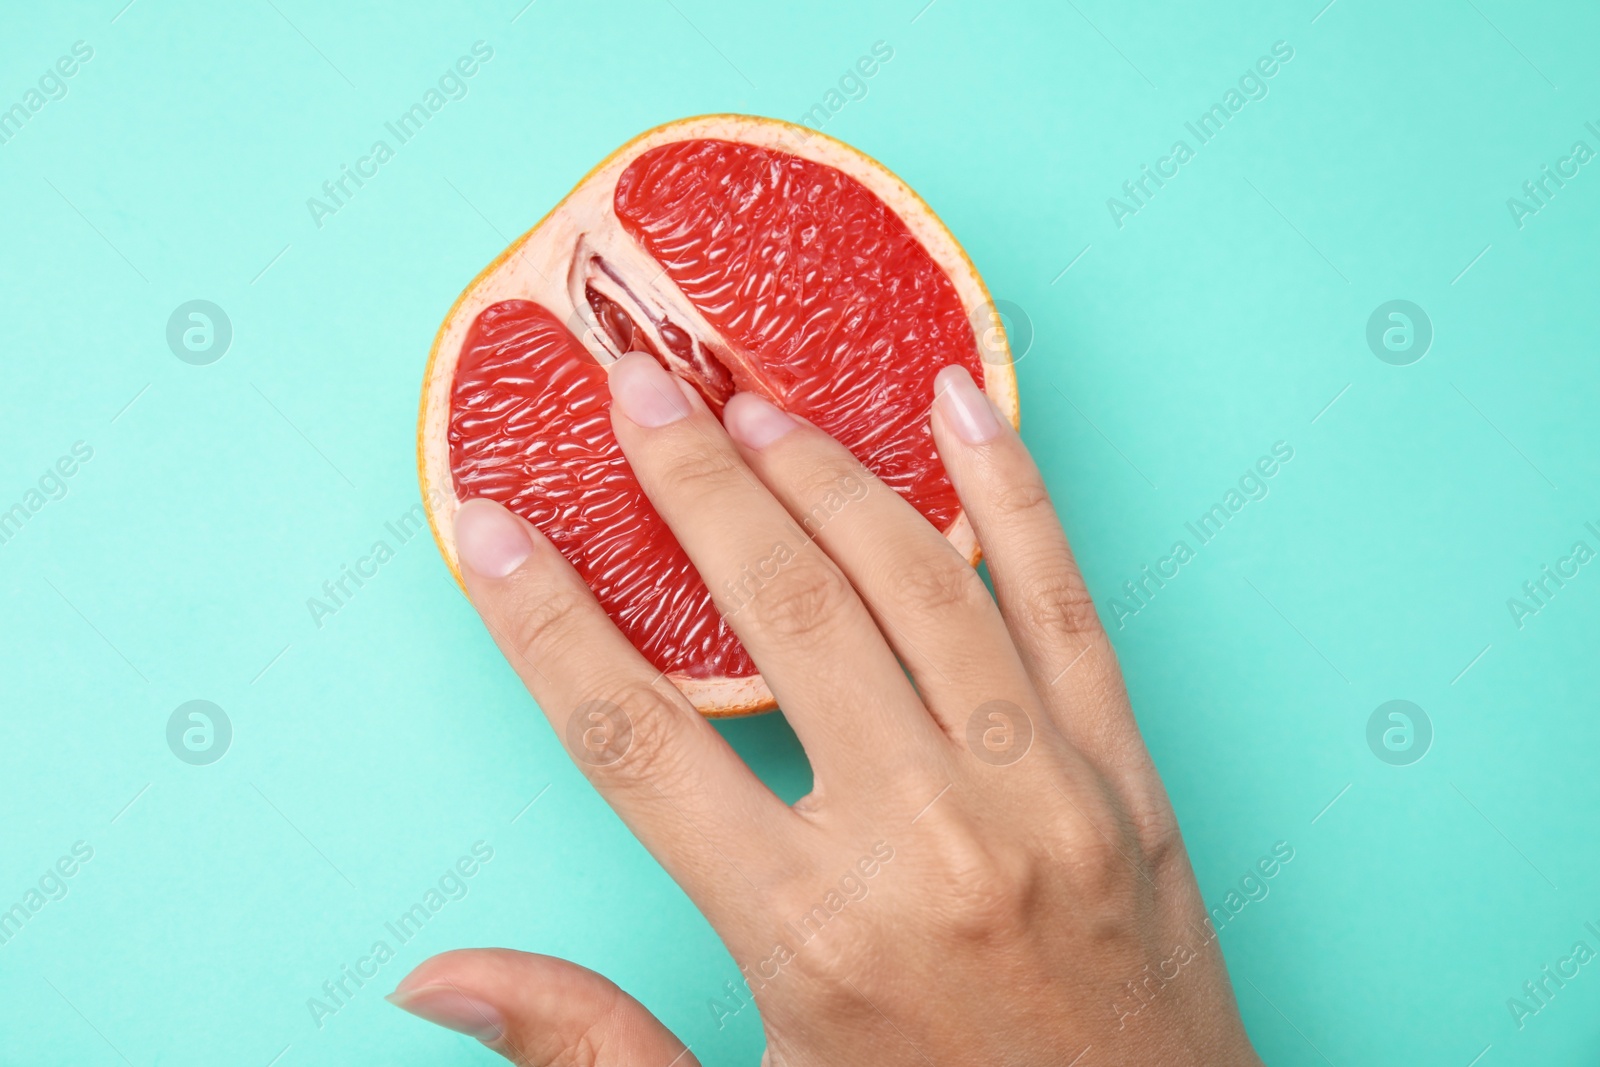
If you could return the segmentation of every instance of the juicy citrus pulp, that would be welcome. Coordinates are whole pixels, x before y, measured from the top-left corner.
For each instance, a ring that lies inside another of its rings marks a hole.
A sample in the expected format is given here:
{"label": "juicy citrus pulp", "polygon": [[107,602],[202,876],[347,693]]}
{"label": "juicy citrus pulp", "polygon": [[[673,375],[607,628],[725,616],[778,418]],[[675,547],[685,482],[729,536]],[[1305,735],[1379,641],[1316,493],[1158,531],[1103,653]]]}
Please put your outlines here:
{"label": "juicy citrus pulp", "polygon": [[[888,174],[835,141],[821,147],[748,135],[741,122],[768,133],[776,122],[728,117],[722,136],[646,134],[639,149],[603,166],[476,285],[440,334],[452,366],[441,442],[429,440],[430,404],[424,395],[423,467],[448,476],[453,501],[485,496],[530,519],[573,564],[622,631],[659,670],[690,688],[743,680],[744,702],[696,701],[707,712],[752,710],[771,703],[748,655],[718,611],[710,592],[640,488],[610,430],[605,364],[626,351],[644,351],[697,388],[716,411],[735,390],[754,391],[830,433],[941,531],[970,542],[956,497],[935,452],[927,418],[936,372],[953,363],[964,367],[1015,415],[1010,366],[983,360],[972,328],[977,280],[951,240],[921,203]],[[945,239],[938,259],[926,243],[929,235]]]}

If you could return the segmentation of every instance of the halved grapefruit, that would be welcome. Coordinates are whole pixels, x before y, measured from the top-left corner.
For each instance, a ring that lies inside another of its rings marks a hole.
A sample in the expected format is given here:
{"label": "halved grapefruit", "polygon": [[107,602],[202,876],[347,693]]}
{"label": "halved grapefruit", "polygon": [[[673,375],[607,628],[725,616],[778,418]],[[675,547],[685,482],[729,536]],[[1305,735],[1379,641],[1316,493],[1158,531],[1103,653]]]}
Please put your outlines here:
{"label": "halved grapefruit", "polygon": [[882,165],[839,141],[775,119],[714,114],[682,120],[646,132],[616,151],[476,278],[451,308],[438,332],[425,374],[419,424],[419,473],[430,522],[444,558],[460,581],[452,527],[458,502],[482,495],[526,517],[564,553],[633,644],[707,716],[739,715],[773,708],[776,702],[706,586],[633,477],[610,428],[605,367],[629,350],[650,353],[718,410],[735,390],[756,391],[833,435],[977,563],[977,544],[935,450],[927,419],[935,373],[949,364],[964,365],[1015,426],[1019,406],[1009,348],[983,281],[955,239],[917,195]]}

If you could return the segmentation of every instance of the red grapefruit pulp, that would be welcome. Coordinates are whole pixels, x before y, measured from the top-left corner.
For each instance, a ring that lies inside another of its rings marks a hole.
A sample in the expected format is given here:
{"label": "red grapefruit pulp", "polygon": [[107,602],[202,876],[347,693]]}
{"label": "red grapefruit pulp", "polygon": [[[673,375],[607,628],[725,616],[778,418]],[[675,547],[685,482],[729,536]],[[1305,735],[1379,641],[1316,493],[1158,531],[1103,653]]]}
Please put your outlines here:
{"label": "red grapefruit pulp", "polygon": [[833,435],[968,555],[976,559],[972,535],[934,449],[927,417],[936,372],[952,363],[964,366],[1015,421],[1017,400],[1008,356],[980,278],[930,210],[886,170],[843,144],[772,120],[715,115],[661,127],[619,150],[467,289],[440,331],[424,390],[419,452],[425,496],[446,559],[456,565],[449,524],[459,500],[487,496],[528,518],[566,555],[629,640],[707,714],[734,714],[772,707],[772,698],[704,583],[638,485],[610,430],[605,366],[626,351],[644,351],[698,389],[715,411],[736,391],[755,391]]}

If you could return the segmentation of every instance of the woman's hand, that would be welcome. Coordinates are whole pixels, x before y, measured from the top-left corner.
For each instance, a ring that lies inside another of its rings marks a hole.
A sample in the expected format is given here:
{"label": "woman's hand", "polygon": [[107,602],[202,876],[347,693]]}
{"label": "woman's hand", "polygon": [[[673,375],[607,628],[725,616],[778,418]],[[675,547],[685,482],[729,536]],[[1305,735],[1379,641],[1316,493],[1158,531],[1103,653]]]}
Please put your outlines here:
{"label": "woman's hand", "polygon": [[[493,635],[590,780],[706,915],[745,974],[768,1036],[768,1065],[955,1065],[1256,1064],[1169,803],[1137,729],[1116,663],[1037,470],[1015,433],[962,369],[942,372],[930,415],[939,452],[986,554],[999,603],[945,538],[828,436],[748,393],[734,397],[721,422],[647,356],[629,355],[611,369],[614,429],[633,468],[776,694],[814,769],[815,790],[791,808],[775,798],[680,694],[619,634],[573,569],[533,527],[490,501],[465,502],[455,525],[467,590]],[[566,961],[502,950],[467,950],[431,958],[405,979],[392,999],[410,1012],[476,1036],[518,1064],[687,1066],[696,1060],[660,1022],[604,978]],[[742,569],[787,545],[786,562],[746,600],[724,602]],[[858,489],[803,538],[794,523],[843,487]]]}

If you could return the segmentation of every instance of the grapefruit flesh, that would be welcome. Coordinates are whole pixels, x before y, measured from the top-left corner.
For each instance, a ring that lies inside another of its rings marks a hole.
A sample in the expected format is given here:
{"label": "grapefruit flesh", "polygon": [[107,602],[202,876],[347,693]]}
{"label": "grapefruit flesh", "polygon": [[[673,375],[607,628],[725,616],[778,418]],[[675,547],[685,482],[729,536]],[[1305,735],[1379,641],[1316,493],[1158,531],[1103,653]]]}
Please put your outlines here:
{"label": "grapefruit flesh", "polygon": [[611,429],[606,371],[548,310],[532,301],[514,300],[493,304],[477,317],[464,348],[452,397],[451,462],[460,499],[489,497],[524,517],[549,538],[580,574],[621,630],[658,670],[698,677],[745,677],[756,673],[754,663],[717,613],[707,588],[634,476]]}
{"label": "grapefruit flesh", "polygon": [[980,381],[982,368],[972,326],[953,284],[898,217],[872,192],[832,167],[761,147],[700,139],[661,146],[642,155],[622,173],[615,199],[618,218],[698,310],[748,360],[747,375],[734,374],[741,389],[754,389],[835,437],[942,531],[952,522],[960,506],[934,450],[927,418],[935,374],[947,364],[959,363]]}
{"label": "grapefruit flesh", "polygon": [[[538,527],[572,564],[631,643],[710,715],[771,708],[772,696],[694,567],[642,490],[611,432],[606,365],[627,351],[646,352],[698,390],[716,412],[735,391],[754,391],[830,433],[972,559],[976,548],[933,444],[928,419],[935,374],[952,363],[965,367],[1015,421],[1015,392],[1008,360],[979,345],[974,315],[987,295],[955,243],[918,199],[873,162],[826,138],[777,139],[774,121],[727,116],[727,123],[695,119],[645,135],[599,169],[468,291],[442,329],[423,400],[423,487],[447,475],[449,505],[478,496],[497,500]],[[430,514],[445,551],[449,516],[430,502]]]}

